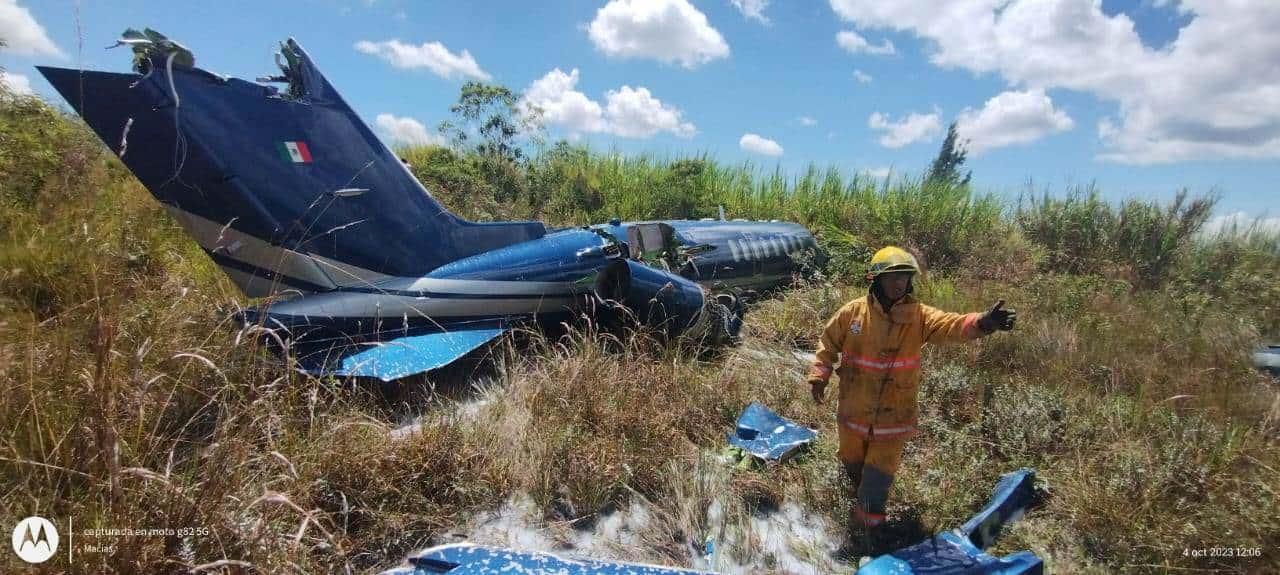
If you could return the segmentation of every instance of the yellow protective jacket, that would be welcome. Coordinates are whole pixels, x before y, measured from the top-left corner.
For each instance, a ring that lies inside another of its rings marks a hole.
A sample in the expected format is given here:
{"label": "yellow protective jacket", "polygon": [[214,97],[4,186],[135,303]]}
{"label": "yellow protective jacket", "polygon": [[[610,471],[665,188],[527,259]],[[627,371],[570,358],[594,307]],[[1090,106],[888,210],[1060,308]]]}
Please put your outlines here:
{"label": "yellow protective jacket", "polygon": [[984,336],[977,324],[980,313],[961,314],[945,312],[923,304],[909,295],[892,306],[888,315],[872,294],[868,294],[845,305],[827,322],[808,379],[828,380],[838,358],[839,364],[834,370],[839,377],[838,419],[841,426],[871,440],[909,437],[917,432],[917,393],[920,380],[920,356],[924,343],[956,343]]}

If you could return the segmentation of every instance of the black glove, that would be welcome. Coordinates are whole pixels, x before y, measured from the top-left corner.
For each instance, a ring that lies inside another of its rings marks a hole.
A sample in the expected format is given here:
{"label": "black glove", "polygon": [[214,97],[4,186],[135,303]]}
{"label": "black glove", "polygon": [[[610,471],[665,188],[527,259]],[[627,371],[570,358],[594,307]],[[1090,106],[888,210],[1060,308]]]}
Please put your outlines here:
{"label": "black glove", "polygon": [[811,394],[816,404],[821,404],[824,402],[825,390],[827,385],[827,381],[815,378],[808,381],[811,387]]}
{"label": "black glove", "polygon": [[1002,309],[1005,304],[1005,300],[1001,299],[988,311],[981,316],[978,321],[978,326],[984,333],[990,333],[997,330],[1008,331],[1013,329],[1016,321],[1016,311],[1012,309]]}

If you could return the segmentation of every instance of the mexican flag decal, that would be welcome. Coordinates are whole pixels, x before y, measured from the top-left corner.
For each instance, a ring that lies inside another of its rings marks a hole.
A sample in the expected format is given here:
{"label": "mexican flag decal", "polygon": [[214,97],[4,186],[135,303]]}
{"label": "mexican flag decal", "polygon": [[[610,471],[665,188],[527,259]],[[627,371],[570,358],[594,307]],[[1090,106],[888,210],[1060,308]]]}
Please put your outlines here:
{"label": "mexican flag decal", "polygon": [[277,148],[283,159],[288,162],[293,163],[312,163],[312,157],[306,143],[302,141],[288,141],[277,144]]}

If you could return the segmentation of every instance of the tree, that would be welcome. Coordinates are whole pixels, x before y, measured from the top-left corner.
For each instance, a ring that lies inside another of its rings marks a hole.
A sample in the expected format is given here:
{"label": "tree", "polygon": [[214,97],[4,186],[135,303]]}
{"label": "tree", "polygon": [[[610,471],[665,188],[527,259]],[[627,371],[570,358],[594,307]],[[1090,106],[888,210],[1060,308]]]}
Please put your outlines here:
{"label": "tree", "polygon": [[521,138],[539,141],[541,127],[535,110],[521,103],[519,94],[501,85],[473,82],[462,85],[458,101],[449,108],[456,120],[442,122],[437,129],[450,140],[457,151],[465,154],[467,161],[473,163],[492,192],[492,197],[502,205],[511,205],[521,198],[527,200],[528,182],[521,164],[525,157]]}
{"label": "tree", "polygon": [[937,157],[933,161],[926,175],[925,184],[966,185],[970,182],[972,171],[967,171],[961,177],[961,170],[968,154],[963,142],[958,142],[957,126],[956,122],[952,122]]}
{"label": "tree", "polygon": [[[519,160],[524,153],[515,140],[520,135],[536,134],[539,127],[535,116],[519,105],[520,95],[503,86],[471,81],[462,86],[458,102],[449,108],[457,118],[456,122],[446,121],[439,124],[439,131],[446,136],[460,149],[470,148],[484,156],[501,158],[513,161]],[[473,147],[469,145],[474,136],[480,140]]]}

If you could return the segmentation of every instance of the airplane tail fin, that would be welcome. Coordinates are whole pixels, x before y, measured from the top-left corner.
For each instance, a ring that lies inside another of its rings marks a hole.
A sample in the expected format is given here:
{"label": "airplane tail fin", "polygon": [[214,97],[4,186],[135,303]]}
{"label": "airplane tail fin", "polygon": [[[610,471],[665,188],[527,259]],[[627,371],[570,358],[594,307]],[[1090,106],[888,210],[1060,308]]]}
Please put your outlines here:
{"label": "airplane tail fin", "polygon": [[157,51],[137,61],[139,73],[126,74],[39,67],[42,74],[248,296],[261,296],[288,290],[310,293],[373,284],[390,276],[418,277],[450,261],[545,235],[541,222],[472,223],[452,214],[428,194],[403,164],[355,114],[292,38],[283,44],[278,61],[284,75],[271,80],[288,84],[285,89],[219,76],[195,67],[189,51]]}

